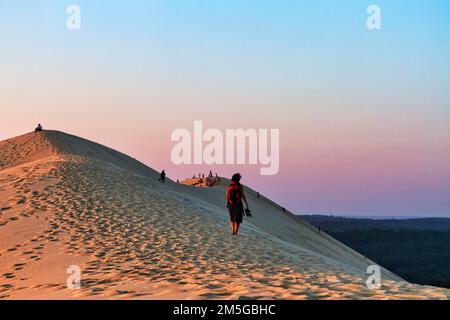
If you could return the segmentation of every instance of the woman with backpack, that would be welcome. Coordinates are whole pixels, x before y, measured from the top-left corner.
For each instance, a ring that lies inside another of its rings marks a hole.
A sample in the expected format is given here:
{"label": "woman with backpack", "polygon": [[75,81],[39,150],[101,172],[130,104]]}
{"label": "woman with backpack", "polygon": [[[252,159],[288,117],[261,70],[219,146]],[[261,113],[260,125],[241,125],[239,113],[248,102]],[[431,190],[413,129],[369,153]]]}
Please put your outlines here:
{"label": "woman with backpack", "polygon": [[243,202],[245,203],[246,207],[246,211],[250,212],[247,200],[245,195],[243,186],[240,184],[241,176],[238,172],[232,176],[230,185],[227,189],[226,195],[227,201],[227,205],[229,212],[231,224],[232,231],[232,235],[237,235],[239,227],[242,222],[244,213]]}

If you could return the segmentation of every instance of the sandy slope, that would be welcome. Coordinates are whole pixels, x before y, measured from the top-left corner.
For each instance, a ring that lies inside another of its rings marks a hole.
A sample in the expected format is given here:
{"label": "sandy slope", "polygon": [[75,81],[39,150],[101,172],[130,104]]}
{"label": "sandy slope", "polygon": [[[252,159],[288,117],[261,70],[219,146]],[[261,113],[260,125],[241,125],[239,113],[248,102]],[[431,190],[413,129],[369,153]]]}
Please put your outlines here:
{"label": "sandy slope", "polygon": [[[297,299],[437,298],[448,299],[450,292],[444,289],[408,284],[384,269],[382,289],[370,290],[365,287],[365,267],[373,263],[325,234],[319,234],[316,229],[292,216],[266,198],[258,199],[252,190],[247,191],[255,216],[245,222],[238,237],[231,237],[224,205],[224,185],[213,188],[196,188],[171,182],[160,184],[155,171],[119,152],[80,138],[55,131],[48,131],[41,133],[32,133],[0,142],[0,298],[43,298],[60,299],[71,298],[112,299],[135,298],[165,299],[170,298],[195,299],[199,298],[242,299],[248,298]],[[82,289],[68,289],[66,268],[71,265],[78,265],[82,271]]]}

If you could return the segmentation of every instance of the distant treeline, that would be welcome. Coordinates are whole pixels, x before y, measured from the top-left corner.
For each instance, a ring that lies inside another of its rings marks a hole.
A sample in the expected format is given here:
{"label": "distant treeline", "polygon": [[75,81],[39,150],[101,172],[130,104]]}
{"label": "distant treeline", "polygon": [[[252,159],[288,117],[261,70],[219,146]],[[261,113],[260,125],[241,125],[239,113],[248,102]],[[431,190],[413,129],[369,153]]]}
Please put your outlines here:
{"label": "distant treeline", "polygon": [[450,219],[443,218],[396,220],[379,220],[344,218],[328,216],[299,216],[304,220],[321,229],[345,244],[408,281],[414,283],[450,288]]}
{"label": "distant treeline", "polygon": [[323,230],[330,230],[334,232],[341,231],[357,230],[378,229],[400,230],[404,229],[423,230],[450,230],[450,218],[428,218],[406,219],[394,219],[384,220],[364,219],[320,215],[319,215],[302,215],[300,218],[314,225],[320,225]]}

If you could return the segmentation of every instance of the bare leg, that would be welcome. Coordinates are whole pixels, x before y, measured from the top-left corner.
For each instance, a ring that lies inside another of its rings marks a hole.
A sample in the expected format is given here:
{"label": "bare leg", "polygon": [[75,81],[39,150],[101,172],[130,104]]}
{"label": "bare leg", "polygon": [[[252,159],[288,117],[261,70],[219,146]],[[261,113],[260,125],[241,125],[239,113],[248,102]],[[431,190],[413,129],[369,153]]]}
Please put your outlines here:
{"label": "bare leg", "polygon": [[236,225],[235,230],[235,235],[239,234],[238,233],[238,232],[240,225],[239,223],[234,224]]}
{"label": "bare leg", "polygon": [[235,233],[235,222],[231,221],[230,225],[231,223],[232,235],[236,234]]}

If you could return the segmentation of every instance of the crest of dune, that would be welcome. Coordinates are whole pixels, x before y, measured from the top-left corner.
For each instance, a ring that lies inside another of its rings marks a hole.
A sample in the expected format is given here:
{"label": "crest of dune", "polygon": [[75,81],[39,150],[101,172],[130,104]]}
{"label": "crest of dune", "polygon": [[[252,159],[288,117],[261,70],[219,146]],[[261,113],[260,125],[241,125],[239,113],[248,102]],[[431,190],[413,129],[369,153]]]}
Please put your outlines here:
{"label": "crest of dune", "polygon": [[[432,298],[448,299],[450,290],[409,284],[382,267],[382,286],[377,289],[369,289],[366,285],[368,266],[376,264],[348,247],[296,217],[265,197],[258,198],[252,189],[246,191],[254,213],[253,217],[245,220],[238,237],[230,236],[225,200],[226,179],[222,179],[222,184],[213,188],[197,188],[168,181],[164,184],[159,183],[157,172],[127,155],[90,141],[58,131],[45,131],[37,133],[30,133],[0,142],[0,298],[7,299],[26,298],[65,299],[79,298],[88,299],[388,299]],[[72,273],[78,267],[80,271],[80,287],[71,287]]]}

